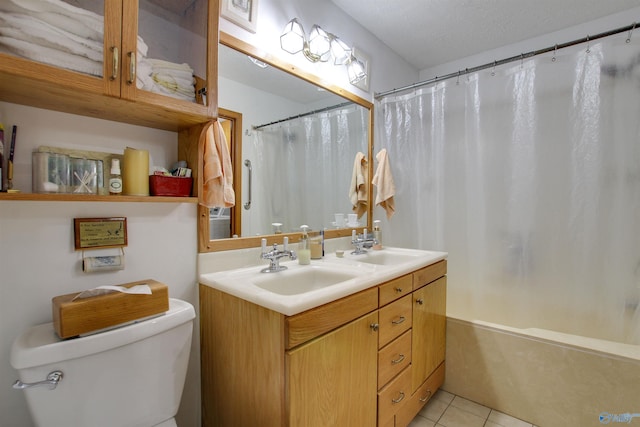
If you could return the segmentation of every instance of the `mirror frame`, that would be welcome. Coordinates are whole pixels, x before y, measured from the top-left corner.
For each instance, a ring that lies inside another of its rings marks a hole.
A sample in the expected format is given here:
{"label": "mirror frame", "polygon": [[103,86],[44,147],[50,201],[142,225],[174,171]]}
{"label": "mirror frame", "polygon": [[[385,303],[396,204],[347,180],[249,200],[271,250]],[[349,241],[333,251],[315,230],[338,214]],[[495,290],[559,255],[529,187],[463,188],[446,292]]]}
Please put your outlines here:
{"label": "mirror frame", "polygon": [[[249,55],[285,72],[322,88],[359,105],[369,110],[369,122],[367,158],[371,160],[367,163],[369,177],[373,177],[373,123],[373,103],[342,88],[328,83],[317,76],[305,71],[243,41],[227,33],[220,31],[219,36],[219,43],[245,54]],[[266,238],[269,245],[276,243],[281,245],[286,235],[291,243],[297,242],[301,236],[299,232],[276,234],[268,234],[256,236],[220,239],[210,240],[209,219],[209,208],[198,204],[198,241],[198,248],[200,253],[213,252],[256,247],[261,246],[261,239]],[[241,154],[233,156],[234,176],[234,187],[236,191],[236,205],[240,199],[239,195],[241,191],[236,184],[240,181],[242,163]],[[353,228],[325,229],[325,239],[351,236]],[[367,224],[366,228],[371,229],[372,224],[373,204],[372,192],[374,187],[369,179],[368,187],[369,202],[367,208]],[[241,126],[234,126],[234,135],[238,135],[236,141],[232,141],[232,148],[236,154],[241,153],[241,146],[236,152],[235,142],[242,139],[242,130]],[[232,221],[240,221],[241,209],[242,205],[232,208]],[[224,109],[219,108],[219,116],[227,118]],[[366,227],[358,227],[359,233]]]}

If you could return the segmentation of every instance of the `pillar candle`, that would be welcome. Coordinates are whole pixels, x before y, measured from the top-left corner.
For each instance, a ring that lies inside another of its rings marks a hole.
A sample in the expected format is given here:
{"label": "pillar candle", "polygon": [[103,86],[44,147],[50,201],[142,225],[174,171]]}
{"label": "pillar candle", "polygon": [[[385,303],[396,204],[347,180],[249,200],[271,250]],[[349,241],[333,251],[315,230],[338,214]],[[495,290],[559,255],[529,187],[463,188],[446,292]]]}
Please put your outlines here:
{"label": "pillar candle", "polygon": [[125,148],[122,170],[123,190],[123,194],[127,195],[142,196],[149,196],[149,152],[146,150],[141,150],[130,148]]}

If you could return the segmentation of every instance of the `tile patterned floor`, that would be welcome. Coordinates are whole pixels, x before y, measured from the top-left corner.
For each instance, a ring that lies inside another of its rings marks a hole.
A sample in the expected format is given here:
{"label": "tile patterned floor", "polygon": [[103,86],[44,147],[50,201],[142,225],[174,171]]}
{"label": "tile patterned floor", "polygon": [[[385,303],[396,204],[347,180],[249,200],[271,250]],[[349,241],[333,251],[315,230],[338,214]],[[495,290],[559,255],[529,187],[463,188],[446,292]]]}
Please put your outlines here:
{"label": "tile patterned floor", "polygon": [[449,393],[440,389],[413,420],[408,427],[536,427],[529,423],[500,412],[490,408]]}

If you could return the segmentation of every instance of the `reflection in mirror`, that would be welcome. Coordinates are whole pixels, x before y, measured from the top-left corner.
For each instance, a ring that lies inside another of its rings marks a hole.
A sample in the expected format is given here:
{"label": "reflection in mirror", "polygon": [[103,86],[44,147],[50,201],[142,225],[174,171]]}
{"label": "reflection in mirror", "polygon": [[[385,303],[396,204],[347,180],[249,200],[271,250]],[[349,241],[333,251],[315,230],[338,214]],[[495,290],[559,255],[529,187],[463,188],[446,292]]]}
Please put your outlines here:
{"label": "reflection in mirror", "polygon": [[[240,173],[240,161],[242,157],[242,114],[237,112],[220,108],[218,116],[228,145],[228,148],[232,161],[234,173],[234,182],[239,181]],[[213,240],[233,237],[234,234],[241,234],[240,212],[239,208],[234,207],[232,208],[214,208],[209,210],[209,239]],[[243,198],[241,189],[236,189],[236,197],[239,199]]]}
{"label": "reflection in mirror", "polygon": [[[242,129],[231,138],[231,146],[241,144],[242,159],[234,159],[234,168],[240,168],[241,177],[235,180],[236,193],[235,222],[231,218],[229,235],[241,237],[261,236],[267,234],[298,232],[301,224],[308,224],[312,230],[336,229],[335,213],[353,213],[349,192],[357,153],[369,157],[370,131],[370,103],[348,93],[343,97],[309,82],[309,78],[302,79],[271,65],[253,61],[244,53],[220,43],[219,56],[218,104],[222,111],[235,111],[242,116]],[[368,209],[364,209],[358,225],[367,226]],[[226,214],[219,211],[212,211],[213,216]],[[222,33],[221,39],[232,39]],[[341,89],[330,88],[334,91],[344,93]],[[212,239],[216,238],[213,233],[208,233]],[[368,170],[366,163],[362,169]]]}

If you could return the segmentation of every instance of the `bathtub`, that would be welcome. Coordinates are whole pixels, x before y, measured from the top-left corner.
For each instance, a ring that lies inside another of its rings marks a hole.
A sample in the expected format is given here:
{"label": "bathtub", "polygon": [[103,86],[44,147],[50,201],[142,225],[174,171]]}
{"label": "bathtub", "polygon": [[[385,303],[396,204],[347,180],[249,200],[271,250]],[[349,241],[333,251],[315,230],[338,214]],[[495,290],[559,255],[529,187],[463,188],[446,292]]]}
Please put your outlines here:
{"label": "bathtub", "polygon": [[536,328],[518,328],[472,319],[466,319],[448,310],[447,324],[446,373],[443,389],[542,427],[574,427],[629,424],[640,426],[640,346],[603,340]]}

